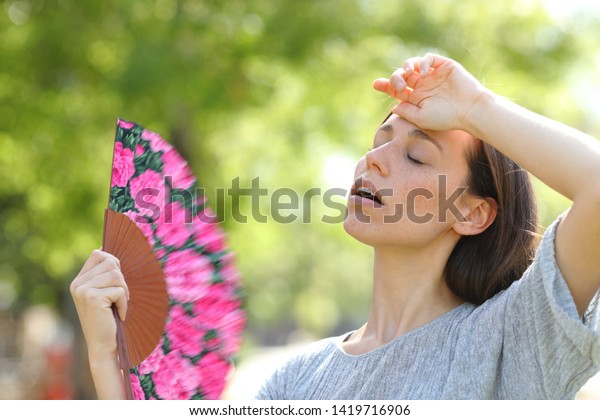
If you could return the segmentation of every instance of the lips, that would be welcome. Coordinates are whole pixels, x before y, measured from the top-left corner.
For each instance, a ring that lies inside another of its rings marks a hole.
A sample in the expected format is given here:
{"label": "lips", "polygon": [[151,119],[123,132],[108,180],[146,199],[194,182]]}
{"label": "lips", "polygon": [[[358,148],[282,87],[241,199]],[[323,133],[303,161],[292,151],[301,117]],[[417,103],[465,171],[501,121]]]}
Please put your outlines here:
{"label": "lips", "polygon": [[375,186],[370,180],[365,180],[362,176],[356,179],[351,190],[351,196],[357,196],[374,202],[379,206],[383,206],[383,201],[382,197],[380,193]]}

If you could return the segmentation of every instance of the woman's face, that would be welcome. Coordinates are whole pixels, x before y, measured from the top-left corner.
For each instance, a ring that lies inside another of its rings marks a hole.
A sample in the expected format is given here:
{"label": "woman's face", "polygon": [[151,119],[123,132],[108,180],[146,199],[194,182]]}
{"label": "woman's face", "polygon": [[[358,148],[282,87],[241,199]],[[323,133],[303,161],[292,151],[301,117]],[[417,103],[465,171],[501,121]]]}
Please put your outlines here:
{"label": "woman's face", "polygon": [[348,199],[348,212],[344,224],[345,230],[359,241],[374,246],[398,246],[419,247],[426,246],[450,229],[466,212],[464,200],[468,172],[467,155],[475,140],[469,133],[458,131],[437,131],[423,130],[396,115],[391,115],[376,131],[372,149],[359,160],[355,172],[355,181]]}

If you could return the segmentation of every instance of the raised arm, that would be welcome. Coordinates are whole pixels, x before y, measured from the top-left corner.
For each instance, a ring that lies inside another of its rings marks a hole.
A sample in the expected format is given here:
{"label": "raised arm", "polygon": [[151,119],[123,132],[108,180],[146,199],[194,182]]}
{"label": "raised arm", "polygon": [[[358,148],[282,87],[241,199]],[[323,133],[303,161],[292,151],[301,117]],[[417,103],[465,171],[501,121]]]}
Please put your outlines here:
{"label": "raised arm", "polygon": [[112,303],[116,305],[120,318],[124,320],[127,310],[128,290],[120,269],[120,263],[117,258],[103,251],[97,250],[91,254],[78,275],[71,284],[70,290],[75,304],[86,341],[91,372],[98,398],[103,399],[125,399],[125,391],[122,374],[118,362],[116,336],[116,325],[112,310]]}
{"label": "raised arm", "polygon": [[379,79],[374,82],[374,88],[392,96],[401,101],[394,109],[395,113],[422,128],[432,130],[463,130],[490,144],[509,157],[553,189],[573,201],[573,206],[558,227],[555,246],[557,262],[571,292],[581,316],[600,286],[600,142],[593,138],[572,128],[534,113],[500,97],[484,87],[457,62],[431,53],[421,58],[414,58],[405,62],[404,68],[397,71],[388,79]]}

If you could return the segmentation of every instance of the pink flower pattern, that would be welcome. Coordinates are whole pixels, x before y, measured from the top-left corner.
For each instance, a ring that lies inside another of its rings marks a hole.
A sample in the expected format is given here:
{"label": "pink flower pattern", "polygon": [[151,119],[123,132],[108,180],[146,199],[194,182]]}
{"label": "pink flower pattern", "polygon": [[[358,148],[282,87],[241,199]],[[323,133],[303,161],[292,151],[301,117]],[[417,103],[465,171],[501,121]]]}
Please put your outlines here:
{"label": "pink flower pattern", "polygon": [[135,152],[135,156],[140,156],[144,154],[145,150],[143,146],[139,144],[136,147]]}
{"label": "pink flower pattern", "polygon": [[141,362],[138,368],[138,372],[145,375],[149,374],[157,370],[160,366],[161,360],[164,356],[164,351],[163,353],[162,347],[163,341],[162,343],[162,339],[160,344],[145,360]]}
{"label": "pink flower pattern", "polygon": [[149,141],[152,151],[156,152],[163,151],[167,151],[173,148],[170,144],[165,141],[159,134],[146,130],[144,130],[140,138],[143,140]]}
{"label": "pink flower pattern", "polygon": [[124,148],[122,143],[117,142],[115,145],[114,150],[113,164],[111,180],[111,188],[115,186],[121,187],[125,187],[135,171],[134,160],[134,154],[132,150],[128,148]]}
{"label": "pink flower pattern", "polygon": [[232,367],[227,362],[213,353],[209,353],[200,360],[199,368],[203,372],[199,377],[200,387],[203,391],[206,399],[218,399],[222,392],[225,384],[220,378],[226,377]]}
{"label": "pink flower pattern", "polygon": [[163,244],[173,246],[178,248],[183,246],[192,235],[192,232],[189,226],[189,221],[191,221],[191,212],[183,207],[180,202],[177,201],[164,206],[162,211],[157,221],[157,227],[156,234],[160,237]]}
{"label": "pink flower pattern", "polygon": [[130,188],[130,194],[134,201],[137,210],[140,216],[146,216],[156,220],[161,214],[161,210],[164,206],[167,186],[165,184],[163,178],[159,173],[152,170],[148,170],[134,178],[129,182]]}
{"label": "pink flower pattern", "polygon": [[178,301],[184,303],[193,302],[203,297],[206,293],[206,289],[209,285],[212,278],[214,268],[209,258],[190,249],[172,252],[166,261],[164,267],[167,278],[167,286],[169,295]]}
{"label": "pink flower pattern", "polygon": [[[118,120],[111,186],[122,187],[111,191],[111,209],[125,214],[136,223],[151,245],[165,272],[170,308],[164,332],[155,350],[130,373],[134,399],[188,399],[192,398],[219,399],[232,366],[231,359],[239,349],[245,324],[245,316],[240,299],[240,276],[232,253],[227,250],[226,237],[209,207],[205,207],[198,216],[175,199],[174,189],[186,189],[192,193],[194,205],[205,205],[205,197],[193,190],[196,180],[187,164],[177,151],[160,136],[133,123]],[[172,188],[164,180],[169,176]]]}
{"label": "pink flower pattern", "polygon": [[184,357],[177,351],[172,351],[164,356],[160,361],[159,369],[154,373],[153,378],[155,383],[157,395],[162,399],[179,399],[184,400],[189,399],[196,393],[199,386],[202,373],[198,366],[194,366],[189,359]]}
{"label": "pink flower pattern", "polygon": [[186,314],[184,309],[180,307],[174,307],[170,313],[171,320],[166,327],[166,332],[167,336],[171,342],[179,342],[183,344],[178,348],[184,356],[192,357],[201,353],[204,347],[202,340],[205,334],[196,319]]}
{"label": "pink flower pattern", "polygon": [[133,393],[133,397],[135,400],[139,400],[144,399],[144,393],[138,376],[134,374],[130,374],[130,379]]}
{"label": "pink flower pattern", "polygon": [[166,150],[162,156],[164,164],[164,175],[171,178],[172,186],[173,188],[184,189],[190,188],[195,182],[195,178],[186,162],[182,158],[178,152],[173,147],[169,150]]}
{"label": "pink flower pattern", "polygon": [[134,123],[125,121],[120,119],[118,121],[119,128],[120,127],[127,130],[128,130],[134,127]]}

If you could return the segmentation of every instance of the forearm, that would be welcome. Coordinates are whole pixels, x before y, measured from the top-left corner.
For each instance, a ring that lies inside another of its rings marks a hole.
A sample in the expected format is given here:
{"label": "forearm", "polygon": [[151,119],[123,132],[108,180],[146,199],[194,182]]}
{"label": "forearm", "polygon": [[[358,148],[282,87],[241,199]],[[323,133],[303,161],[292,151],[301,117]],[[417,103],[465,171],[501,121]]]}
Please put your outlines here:
{"label": "forearm", "polygon": [[566,281],[581,317],[600,286],[598,263],[600,244],[600,222],[597,216],[600,212],[600,142],[592,137],[557,122],[531,112],[492,94],[484,94],[484,98],[472,109],[468,131],[508,156],[547,185],[573,201],[573,206],[558,228],[555,241],[556,259],[561,272]]}
{"label": "forearm", "polygon": [[485,90],[478,102],[472,108],[466,122],[468,132],[488,143],[512,159],[547,185],[571,200],[592,193],[599,193],[598,182],[600,178],[600,143],[594,138],[565,125],[536,114]]}
{"label": "forearm", "polygon": [[98,399],[105,400],[109,400],[126,399],[126,395],[125,390],[122,373],[116,355],[112,356],[105,356],[99,357],[90,354],[90,368]]}

